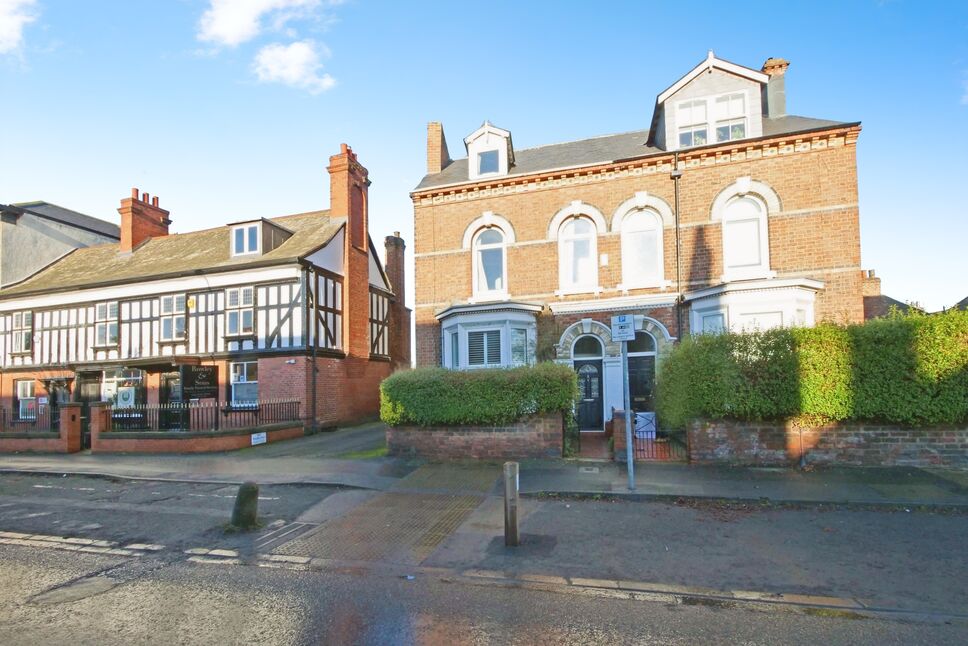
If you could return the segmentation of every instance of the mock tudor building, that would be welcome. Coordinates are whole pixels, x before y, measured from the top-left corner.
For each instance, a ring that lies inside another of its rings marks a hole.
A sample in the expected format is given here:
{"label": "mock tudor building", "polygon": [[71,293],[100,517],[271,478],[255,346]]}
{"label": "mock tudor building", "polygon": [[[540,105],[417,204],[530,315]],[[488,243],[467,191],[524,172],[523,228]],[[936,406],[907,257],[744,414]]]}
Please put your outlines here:
{"label": "mock tudor building", "polygon": [[441,124],[428,126],[427,174],[411,194],[415,216],[417,364],[463,369],[527,364],[539,359],[552,359],[575,366],[583,399],[578,412],[582,429],[599,429],[623,403],[621,346],[612,340],[608,325],[613,314],[633,314],[638,336],[629,345],[628,369],[634,410],[651,411],[656,363],[685,334],[811,324],[821,320],[864,321],[864,274],[861,269],[855,147],[861,124],[795,116],[786,113],[786,60],[771,58],[758,70],[716,58],[711,51],[706,59],[658,95],[648,129],[516,151],[509,131],[487,122],[464,139],[466,158],[451,160]]}
{"label": "mock tudor building", "polygon": [[259,401],[286,398],[302,402],[301,417],[309,423],[334,424],[377,414],[379,382],[399,366],[409,366],[409,311],[404,305],[404,243],[397,233],[385,239],[385,265],[368,233],[368,172],[346,144],[330,161],[330,209],[286,216],[245,220],[202,231],[169,235],[169,212],[161,208],[158,198],[135,190],[120,203],[120,241],[77,249],[41,271],[0,291],[0,404],[11,413],[8,420],[31,419],[43,405],[54,409],[62,402],[124,401],[126,405],[175,403],[182,398],[179,365],[216,365],[220,385],[219,402],[228,407],[254,406]]}

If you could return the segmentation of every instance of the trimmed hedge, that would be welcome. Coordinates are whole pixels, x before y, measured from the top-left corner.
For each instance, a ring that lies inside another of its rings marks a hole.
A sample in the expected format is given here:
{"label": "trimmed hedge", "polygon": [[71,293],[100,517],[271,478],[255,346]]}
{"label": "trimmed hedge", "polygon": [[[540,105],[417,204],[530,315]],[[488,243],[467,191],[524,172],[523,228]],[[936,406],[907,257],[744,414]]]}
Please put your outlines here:
{"label": "trimmed hedge", "polygon": [[666,426],[681,427],[692,418],[766,420],[803,416],[824,420],[862,420],[914,425],[954,424],[968,421],[968,311],[953,311],[932,315],[899,315],[848,327],[825,323],[813,328],[778,329],[745,334],[695,335],[681,342],[661,365],[657,389],[657,412]]}
{"label": "trimmed hedge", "polygon": [[390,426],[403,425],[431,426],[442,425],[497,425],[510,424],[525,416],[557,411],[570,412],[577,397],[577,380],[575,372],[568,366],[551,363],[541,363],[534,366],[509,369],[492,369],[457,371],[440,368],[421,368],[394,374],[383,381],[380,388],[381,406],[381,419]]}

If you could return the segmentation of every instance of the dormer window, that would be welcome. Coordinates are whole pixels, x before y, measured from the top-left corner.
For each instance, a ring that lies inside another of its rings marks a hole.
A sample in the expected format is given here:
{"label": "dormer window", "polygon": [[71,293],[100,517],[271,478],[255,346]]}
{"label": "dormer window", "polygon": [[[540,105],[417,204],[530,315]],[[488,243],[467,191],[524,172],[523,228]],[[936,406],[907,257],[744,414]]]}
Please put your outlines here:
{"label": "dormer window", "polygon": [[258,253],[260,245],[259,224],[254,223],[235,227],[232,230],[232,255],[234,256]]}
{"label": "dormer window", "polygon": [[494,150],[478,153],[478,174],[482,175],[499,172],[499,151]]}
{"label": "dormer window", "polygon": [[509,170],[514,164],[514,155],[510,132],[486,122],[480,127],[463,140],[468,154],[468,178],[472,180],[484,177],[488,177],[508,174]]}
{"label": "dormer window", "polygon": [[701,146],[707,143],[707,105],[705,100],[694,100],[680,103],[678,108],[679,136],[679,147]]}
{"label": "dormer window", "polygon": [[746,138],[746,118],[745,97],[744,93],[735,93],[719,97],[715,101],[715,121],[716,141],[721,142]]}

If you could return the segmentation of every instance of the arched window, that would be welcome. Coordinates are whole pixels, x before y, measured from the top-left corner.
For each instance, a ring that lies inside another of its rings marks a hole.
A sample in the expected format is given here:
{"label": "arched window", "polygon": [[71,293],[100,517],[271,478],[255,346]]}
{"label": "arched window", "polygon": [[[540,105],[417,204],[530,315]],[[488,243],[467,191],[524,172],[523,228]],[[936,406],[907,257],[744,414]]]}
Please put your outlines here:
{"label": "arched window", "polygon": [[572,351],[572,356],[575,359],[592,358],[601,358],[603,355],[603,349],[601,341],[595,335],[586,335],[578,338],[575,342]]}
{"label": "arched window", "polygon": [[474,238],[473,245],[473,290],[476,298],[489,297],[501,297],[507,295],[506,274],[507,276],[505,234],[498,227],[487,227],[478,231]]}
{"label": "arched window", "polygon": [[643,331],[637,331],[635,334],[635,340],[628,342],[628,346],[627,351],[629,355],[640,353],[655,353],[656,349],[656,342],[652,335]]}
{"label": "arched window", "polygon": [[767,215],[766,207],[761,201],[750,195],[735,197],[728,201],[723,212],[722,225],[724,281],[767,277],[770,272]]}
{"label": "arched window", "polygon": [[561,290],[567,292],[594,291],[598,286],[597,259],[597,231],[594,223],[590,218],[579,216],[567,219],[562,225],[558,235],[559,247],[559,277]]}
{"label": "arched window", "polygon": [[627,289],[631,288],[660,286],[664,278],[663,265],[663,248],[662,221],[655,211],[645,209],[630,212],[622,221],[621,228],[623,287]]}

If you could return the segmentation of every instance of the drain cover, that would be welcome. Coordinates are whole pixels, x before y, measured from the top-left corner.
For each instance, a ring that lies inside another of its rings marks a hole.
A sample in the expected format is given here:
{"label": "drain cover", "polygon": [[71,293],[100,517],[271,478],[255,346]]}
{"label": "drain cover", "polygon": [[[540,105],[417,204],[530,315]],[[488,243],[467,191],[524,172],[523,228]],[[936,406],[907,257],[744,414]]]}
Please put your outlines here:
{"label": "drain cover", "polygon": [[585,474],[596,474],[600,472],[599,467],[587,466],[579,467],[579,472]]}

